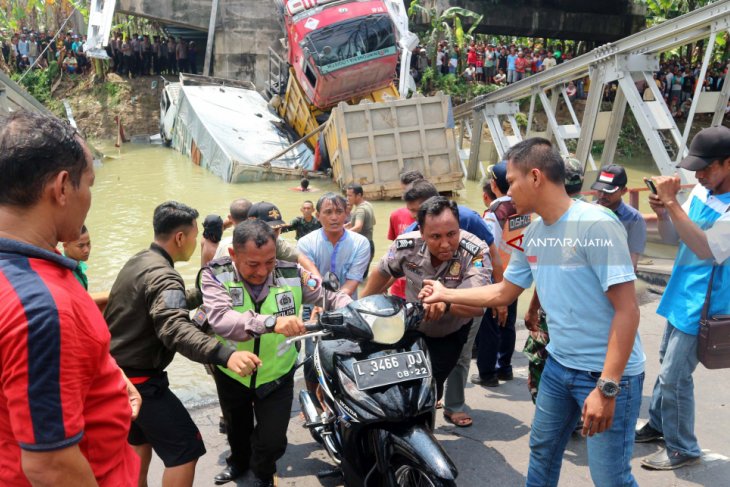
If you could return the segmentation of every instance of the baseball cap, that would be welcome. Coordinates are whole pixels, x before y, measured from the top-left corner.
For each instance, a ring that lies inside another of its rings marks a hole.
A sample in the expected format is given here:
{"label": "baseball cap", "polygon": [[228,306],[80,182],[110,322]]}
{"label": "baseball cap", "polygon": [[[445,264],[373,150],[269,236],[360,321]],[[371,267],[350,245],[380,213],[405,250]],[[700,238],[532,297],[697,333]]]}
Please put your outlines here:
{"label": "baseball cap", "polygon": [[690,146],[688,156],[683,159],[677,167],[693,171],[702,170],[716,160],[730,157],[730,129],[723,126],[706,128],[697,133],[693,139]]}
{"label": "baseball cap", "polygon": [[497,186],[502,192],[506,192],[509,188],[509,184],[506,177],[507,167],[506,161],[502,161],[496,164],[490,165],[487,169],[487,174],[491,176],[494,179]]}
{"label": "baseball cap", "polygon": [[580,163],[580,161],[573,157],[565,157],[564,161],[565,165],[565,177],[564,184],[568,193],[580,191],[582,187],[584,180],[583,164]]}
{"label": "baseball cap", "polygon": [[281,213],[277,207],[271,203],[265,202],[260,202],[251,206],[248,215],[249,219],[258,219],[264,221],[271,227],[275,229],[288,225],[282,218]]}
{"label": "baseball cap", "polygon": [[601,168],[601,170],[596,181],[592,185],[590,189],[602,191],[608,193],[613,193],[626,186],[628,181],[625,169],[621,166],[616,164],[611,164]]}

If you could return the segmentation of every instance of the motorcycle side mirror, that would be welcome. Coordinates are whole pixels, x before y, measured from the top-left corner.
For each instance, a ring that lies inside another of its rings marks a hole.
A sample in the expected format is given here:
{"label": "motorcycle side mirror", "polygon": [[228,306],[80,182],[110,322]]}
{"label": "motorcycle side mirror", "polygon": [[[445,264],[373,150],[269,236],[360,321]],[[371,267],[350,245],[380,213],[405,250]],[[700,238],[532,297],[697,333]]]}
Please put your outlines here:
{"label": "motorcycle side mirror", "polygon": [[340,284],[339,280],[335,274],[331,272],[327,272],[323,279],[323,287],[327,290],[333,292],[337,292],[340,288]]}

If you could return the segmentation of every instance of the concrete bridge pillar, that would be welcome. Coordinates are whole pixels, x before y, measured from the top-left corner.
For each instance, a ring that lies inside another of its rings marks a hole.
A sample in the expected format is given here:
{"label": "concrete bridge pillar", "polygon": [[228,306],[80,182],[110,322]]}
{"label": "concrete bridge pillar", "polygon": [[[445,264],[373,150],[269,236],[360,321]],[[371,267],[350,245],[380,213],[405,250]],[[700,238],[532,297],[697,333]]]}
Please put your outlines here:
{"label": "concrete bridge pillar", "polygon": [[218,19],[216,30],[214,56],[214,76],[253,81],[259,89],[263,89],[268,78],[268,48],[272,47],[282,53],[280,38],[284,36],[278,20],[273,1],[229,0],[219,0]]}

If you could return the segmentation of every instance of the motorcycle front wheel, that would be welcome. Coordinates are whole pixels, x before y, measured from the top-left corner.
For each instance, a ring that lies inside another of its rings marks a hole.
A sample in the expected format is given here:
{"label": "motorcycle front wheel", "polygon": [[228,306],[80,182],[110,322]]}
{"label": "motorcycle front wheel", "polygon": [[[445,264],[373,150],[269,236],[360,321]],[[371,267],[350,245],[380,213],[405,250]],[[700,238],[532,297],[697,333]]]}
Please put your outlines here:
{"label": "motorcycle front wheel", "polygon": [[456,483],[452,480],[449,480],[430,477],[428,473],[421,468],[401,458],[395,458],[391,464],[391,470],[394,476],[396,485],[400,487],[455,487]]}

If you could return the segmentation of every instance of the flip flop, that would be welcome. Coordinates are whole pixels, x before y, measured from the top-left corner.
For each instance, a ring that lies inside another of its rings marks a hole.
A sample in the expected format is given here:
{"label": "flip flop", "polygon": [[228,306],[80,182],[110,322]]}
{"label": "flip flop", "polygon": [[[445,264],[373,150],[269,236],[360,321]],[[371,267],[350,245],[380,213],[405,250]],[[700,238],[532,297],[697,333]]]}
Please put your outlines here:
{"label": "flip flop", "polygon": [[[472,418],[466,413],[456,412],[458,413],[451,413],[451,414],[444,412],[444,417],[445,421],[454,425],[461,428],[468,427],[472,426],[473,422]],[[455,415],[458,418],[454,418]]]}
{"label": "flip flop", "polygon": [[435,409],[442,409],[443,407],[442,400],[441,402],[440,400],[436,402]]}

